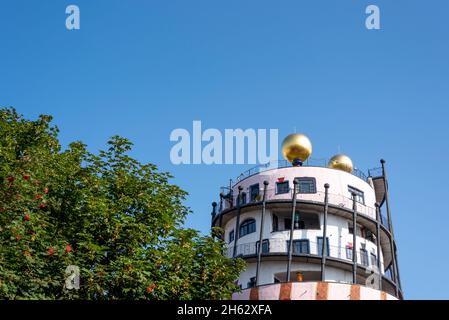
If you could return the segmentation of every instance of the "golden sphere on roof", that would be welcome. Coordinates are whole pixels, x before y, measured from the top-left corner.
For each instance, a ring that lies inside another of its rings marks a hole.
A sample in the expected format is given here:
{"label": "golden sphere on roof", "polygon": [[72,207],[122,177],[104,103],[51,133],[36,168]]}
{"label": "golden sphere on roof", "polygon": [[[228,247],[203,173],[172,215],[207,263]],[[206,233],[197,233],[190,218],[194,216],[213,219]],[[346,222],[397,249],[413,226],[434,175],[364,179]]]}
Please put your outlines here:
{"label": "golden sphere on roof", "polygon": [[352,173],[353,169],[353,164],[351,159],[347,156],[343,154],[337,154],[331,158],[328,164],[328,167],[331,168],[340,170],[345,171],[349,173]]}
{"label": "golden sphere on roof", "polygon": [[282,145],[282,152],[285,159],[292,163],[297,161],[304,162],[311,155],[312,151],[312,146],[311,142],[308,137],[303,134],[294,133],[289,135],[283,140]]}

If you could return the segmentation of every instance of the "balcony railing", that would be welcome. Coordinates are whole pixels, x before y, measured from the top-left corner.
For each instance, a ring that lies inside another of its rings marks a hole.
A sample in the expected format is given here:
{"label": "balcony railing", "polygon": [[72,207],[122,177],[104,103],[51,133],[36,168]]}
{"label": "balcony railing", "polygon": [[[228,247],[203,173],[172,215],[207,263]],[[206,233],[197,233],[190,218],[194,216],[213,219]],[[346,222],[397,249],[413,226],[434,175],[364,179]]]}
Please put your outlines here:
{"label": "balcony railing", "polygon": [[[328,193],[328,200],[329,204],[351,210],[353,209],[353,199],[339,194]],[[287,193],[277,193],[277,188],[267,188],[266,199],[267,201],[278,200],[291,200],[293,196],[293,188],[290,188]],[[297,201],[307,201],[324,203],[325,193],[320,191],[313,193],[297,193]],[[365,215],[373,219],[376,219],[376,209],[359,202],[356,202],[357,210],[358,213]],[[233,196],[230,192],[223,200],[221,211],[237,206],[237,196]],[[241,206],[250,203],[257,203],[262,201],[263,190],[260,190],[259,195],[253,199],[250,199],[248,193],[244,202],[242,199]]]}
{"label": "balcony railing", "polygon": [[[264,240],[262,246],[262,254],[265,255],[273,254],[288,255],[289,251],[289,240],[277,239],[271,239],[267,240]],[[321,257],[322,247],[321,243],[310,241],[306,244],[302,243],[302,245],[296,240],[308,240],[306,239],[294,239],[293,255],[308,255]],[[329,257],[336,258],[352,262],[352,247],[346,246],[327,245],[329,251],[327,255]],[[358,250],[356,251],[357,259],[357,264],[366,267],[377,268],[377,256],[371,255],[370,251]],[[258,251],[258,242],[250,242],[252,243],[237,244],[236,257],[241,257],[256,256]],[[234,246],[229,246],[226,253],[227,257],[232,258],[234,253]]]}
{"label": "balcony railing", "polygon": [[[280,160],[274,161],[262,165],[258,165],[243,172],[234,179],[230,179],[230,185],[232,186],[248,177],[258,173],[273,169],[278,169],[282,168],[291,167],[292,165],[291,163],[285,160]],[[303,167],[327,167],[328,159],[322,158],[324,159],[316,159],[310,158],[303,163]],[[367,176],[361,169],[354,168],[352,174],[356,176],[365,181],[369,180]]]}

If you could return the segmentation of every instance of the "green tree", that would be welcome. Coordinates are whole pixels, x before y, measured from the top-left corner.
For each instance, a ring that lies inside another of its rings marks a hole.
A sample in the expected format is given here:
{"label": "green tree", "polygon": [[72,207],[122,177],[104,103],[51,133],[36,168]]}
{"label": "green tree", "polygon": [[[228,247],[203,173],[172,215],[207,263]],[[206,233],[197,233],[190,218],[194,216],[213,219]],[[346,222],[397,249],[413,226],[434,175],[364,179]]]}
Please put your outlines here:
{"label": "green tree", "polygon": [[[215,237],[201,235],[195,230],[182,228],[189,209],[183,205],[187,193],[169,182],[172,177],[152,164],[142,164],[128,155],[132,145],[127,139],[116,136],[109,141],[107,150],[92,154],[81,141],[72,143],[63,151],[58,139],[58,128],[51,125],[51,116],[41,116],[35,121],[25,119],[12,108],[0,109],[0,298],[5,299],[226,299],[237,289],[235,282],[244,265],[241,260],[232,260],[223,256],[225,244]],[[65,270],[70,264],[80,267],[80,290],[65,290]]]}

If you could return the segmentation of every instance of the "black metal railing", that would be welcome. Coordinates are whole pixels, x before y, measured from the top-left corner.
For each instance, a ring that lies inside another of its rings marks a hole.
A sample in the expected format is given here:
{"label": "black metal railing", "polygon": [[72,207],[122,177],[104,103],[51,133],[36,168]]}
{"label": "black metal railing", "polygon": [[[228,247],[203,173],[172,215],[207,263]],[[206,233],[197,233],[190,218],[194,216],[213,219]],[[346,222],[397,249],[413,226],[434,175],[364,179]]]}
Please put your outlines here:
{"label": "black metal railing", "polygon": [[[308,255],[320,257],[322,256],[322,244],[317,242],[311,241],[307,239],[293,239],[293,255]],[[267,239],[263,241],[262,248],[262,254],[274,254],[287,255],[289,251],[289,240],[279,239]],[[347,246],[337,246],[327,244],[327,257],[330,257],[352,262],[353,247]],[[357,264],[364,267],[377,268],[377,259],[379,258],[367,250],[356,250],[356,255]],[[257,241],[248,243],[238,244],[236,250],[236,257],[241,257],[256,256],[259,245]],[[227,257],[232,258],[234,253],[234,246],[228,246],[226,254]],[[307,245],[296,245],[295,242],[299,240],[307,240]]]}
{"label": "black metal railing", "polygon": [[[231,186],[232,186],[241,181],[255,174],[269,170],[274,169],[278,169],[282,168],[291,167],[291,163],[286,160],[280,160],[276,161],[273,161],[266,164],[258,165],[247,170],[243,172],[234,179],[231,179],[230,182]],[[324,159],[318,159],[310,158],[303,163],[303,167],[327,167],[328,160],[323,158]],[[354,168],[352,174],[356,176],[365,181],[367,181],[368,177],[363,171],[357,168]]]}

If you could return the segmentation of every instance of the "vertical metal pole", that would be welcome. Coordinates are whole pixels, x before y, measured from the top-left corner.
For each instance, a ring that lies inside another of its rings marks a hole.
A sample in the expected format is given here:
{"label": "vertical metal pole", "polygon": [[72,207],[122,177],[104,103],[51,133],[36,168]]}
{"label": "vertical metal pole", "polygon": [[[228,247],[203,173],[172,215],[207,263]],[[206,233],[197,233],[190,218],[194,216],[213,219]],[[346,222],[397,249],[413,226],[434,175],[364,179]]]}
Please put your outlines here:
{"label": "vertical metal pole", "polygon": [[237,213],[235,229],[234,235],[234,239],[233,258],[237,257],[236,256],[237,250],[237,246],[239,235],[240,214],[241,208],[241,192],[243,189],[242,185],[238,187],[237,207]]}
{"label": "vertical metal pole", "polygon": [[327,224],[328,204],[328,193],[329,185],[327,182],[324,186],[325,190],[324,208],[323,227],[323,238],[322,249],[321,270],[321,281],[325,281],[326,277],[325,272],[326,257],[328,253],[326,243],[327,243],[326,238],[327,240]]}
{"label": "vertical metal pole", "polygon": [[[222,219],[223,203],[223,195],[224,197],[223,193],[220,193],[220,198],[219,215],[219,227],[222,228]],[[223,229],[222,232],[222,237],[221,237],[224,241],[225,239],[225,234]]]}
{"label": "vertical metal pole", "polygon": [[380,160],[382,167],[382,172],[384,184],[385,192],[385,199],[387,214],[388,224],[391,237],[390,241],[393,267],[394,277],[396,289],[396,296],[399,297],[399,287],[401,287],[398,267],[397,260],[397,253],[395,247],[395,240],[393,226],[389,201],[387,176],[385,166],[385,159]]}
{"label": "vertical metal pole", "polygon": [[215,218],[217,213],[216,212],[217,203],[216,202],[212,202],[212,210],[211,214],[212,218],[211,225],[212,236],[217,237],[220,235],[216,234],[218,233],[213,231],[214,225],[214,218]]}
{"label": "vertical metal pole", "polygon": [[287,273],[287,282],[290,282],[290,272],[292,259],[293,249],[293,241],[294,225],[294,221],[296,210],[296,203],[297,185],[297,181],[296,178],[293,182],[293,188],[292,207],[291,222],[290,235],[289,250],[288,254]]}
{"label": "vertical metal pole", "polygon": [[376,226],[377,256],[377,265],[379,276],[379,290],[382,290],[382,277],[383,271],[381,265],[381,242],[380,233],[381,215],[379,203],[375,202],[376,212]]}
{"label": "vertical metal pole", "polygon": [[224,194],[222,191],[220,194],[220,201],[219,208],[219,212],[220,214],[223,210],[223,200]]}
{"label": "vertical metal pole", "polygon": [[266,194],[268,183],[269,185],[268,181],[264,181],[264,189],[263,194],[262,207],[260,231],[258,248],[258,252],[256,270],[256,286],[260,286],[259,279],[259,275],[261,262],[263,235],[264,224],[264,220],[266,209]]}
{"label": "vertical metal pole", "polygon": [[352,192],[353,202],[353,247],[352,251],[353,255],[352,259],[353,261],[353,284],[357,284],[357,213],[356,194]]}

